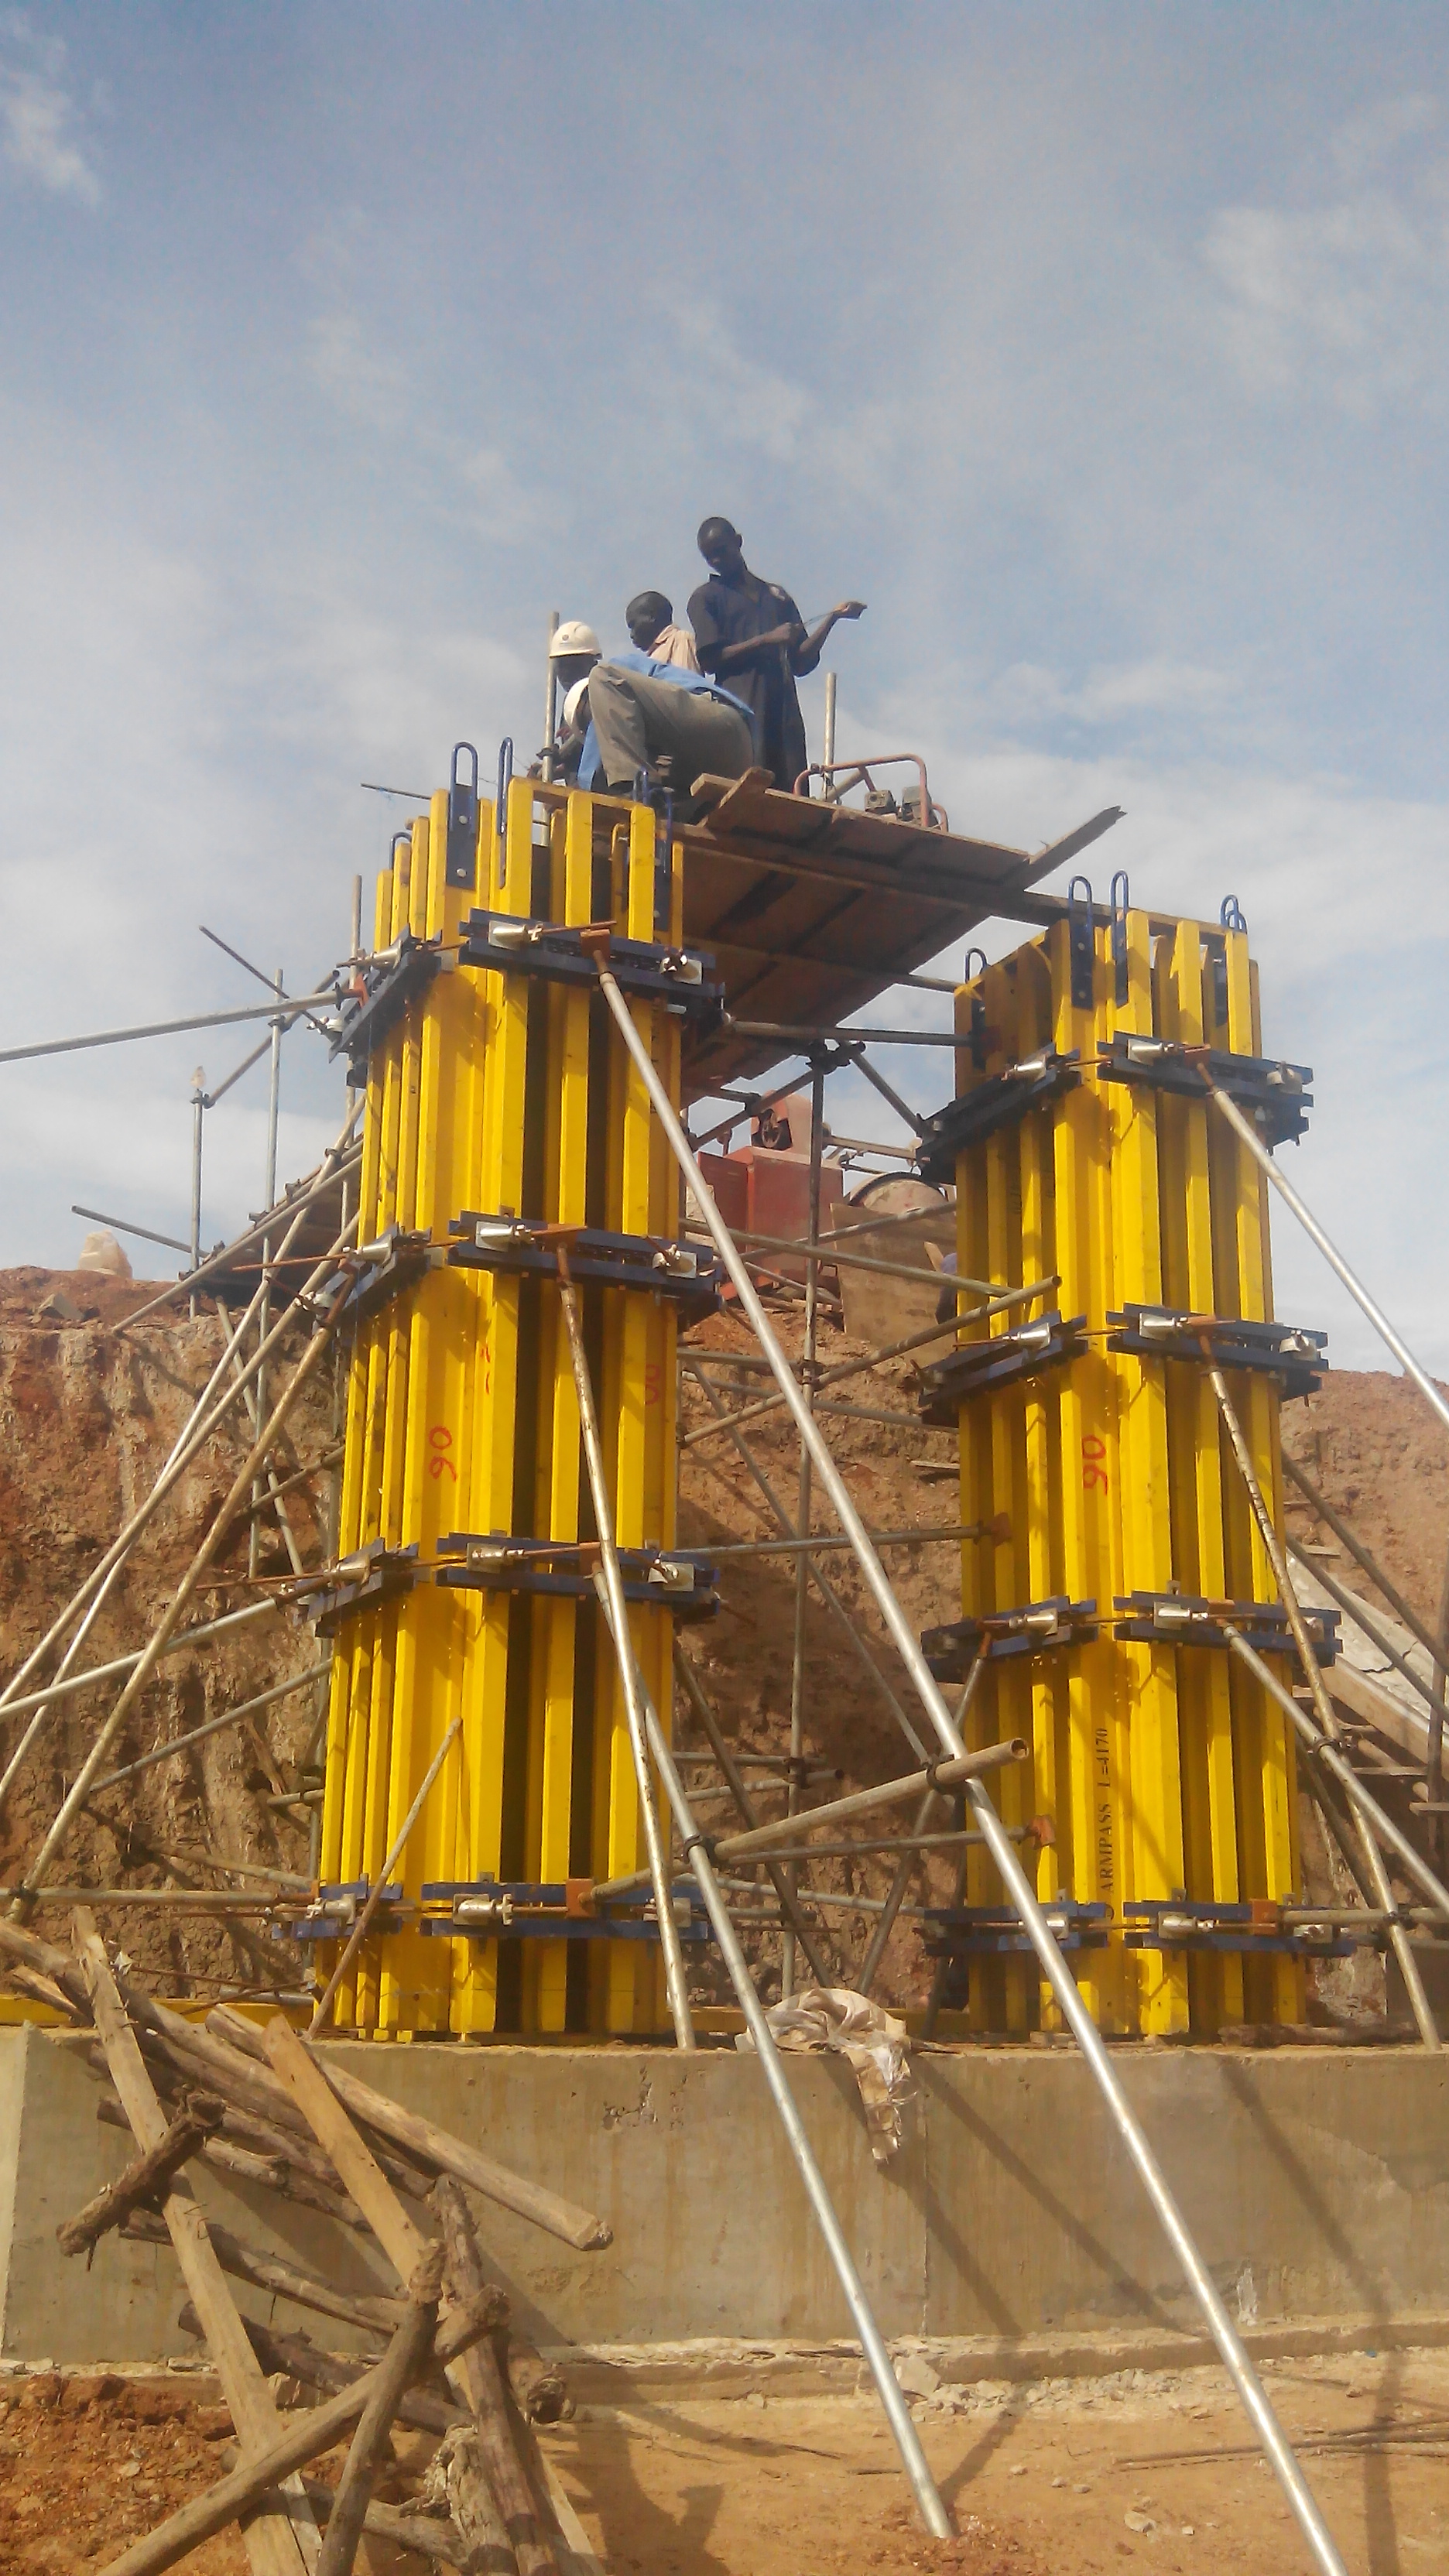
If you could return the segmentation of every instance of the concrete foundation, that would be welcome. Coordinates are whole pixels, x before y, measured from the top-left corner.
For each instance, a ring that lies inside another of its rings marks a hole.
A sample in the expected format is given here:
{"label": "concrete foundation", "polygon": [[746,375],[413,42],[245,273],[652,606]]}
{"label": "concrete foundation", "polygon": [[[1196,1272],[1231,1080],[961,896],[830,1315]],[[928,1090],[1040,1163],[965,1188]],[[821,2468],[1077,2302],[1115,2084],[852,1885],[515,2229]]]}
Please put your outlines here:
{"label": "concrete foundation", "polygon": [[[828,2347],[846,2334],[846,2313],[754,2062],[725,2048],[685,2059],[666,2049],[334,2044],[373,2083],[610,2220],[610,2247],[579,2255],[503,2209],[479,2203],[480,2234],[524,2330],[546,2346],[714,2347],[726,2338],[768,2350]],[[1195,2313],[1086,2069],[1074,2052],[1022,2047],[920,2057],[902,2152],[883,2173],[873,2165],[852,2078],[838,2062],[792,2058],[788,2071],[884,2332],[977,2354],[1001,2376],[1034,2352],[1040,2369],[1188,2359],[1201,2349]],[[1442,2341],[1449,2316],[1449,2063],[1416,2050],[1283,2049],[1258,2053],[1141,2047],[1118,2053],[1123,2078],[1215,2276],[1254,2341],[1298,2350],[1347,2341]],[[66,2363],[155,2361],[196,2348],[176,2332],[180,2280],[171,2252],[103,2238],[90,2268],[60,2255],[54,2231],[126,2158],[128,2141],[94,2118],[99,2087],[80,2037],[15,2027],[0,2034],[0,2354]],[[198,2165],[199,2197],[247,2241],[278,2243],[358,2288],[391,2282],[364,2240],[306,2212],[228,2185]],[[239,2303],[270,2314],[271,2302],[236,2285]]]}

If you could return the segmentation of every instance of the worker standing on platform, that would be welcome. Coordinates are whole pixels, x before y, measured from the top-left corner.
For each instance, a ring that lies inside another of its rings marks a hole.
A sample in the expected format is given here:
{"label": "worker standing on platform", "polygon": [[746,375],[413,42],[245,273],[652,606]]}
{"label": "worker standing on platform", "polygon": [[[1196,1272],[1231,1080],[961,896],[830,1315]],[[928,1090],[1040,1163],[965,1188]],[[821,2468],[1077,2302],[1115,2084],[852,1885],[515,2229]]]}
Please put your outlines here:
{"label": "worker standing on platform", "polygon": [[625,611],[626,621],[635,650],[656,661],[696,673],[700,670],[694,639],[689,630],[674,625],[672,603],[658,591],[645,590],[631,600]]}
{"label": "worker standing on platform", "polygon": [[728,520],[711,516],[700,525],[696,542],[712,576],[692,594],[688,605],[701,667],[747,702],[754,721],[757,763],[771,772],[775,787],[790,791],[808,763],[804,726],[795,681],[815,670],[827,638],[838,621],[859,619],[866,603],[850,599],[834,607],[813,631],[808,633],[791,594],[753,574],[745,564],[741,537]]}

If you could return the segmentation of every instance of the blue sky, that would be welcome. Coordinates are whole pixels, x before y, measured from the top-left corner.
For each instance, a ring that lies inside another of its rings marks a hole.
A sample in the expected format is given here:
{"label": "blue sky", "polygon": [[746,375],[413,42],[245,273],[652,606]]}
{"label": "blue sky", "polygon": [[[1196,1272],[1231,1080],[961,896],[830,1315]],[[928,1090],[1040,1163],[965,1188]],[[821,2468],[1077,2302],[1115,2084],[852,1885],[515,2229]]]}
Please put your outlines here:
{"label": "blue sky", "polygon": [[[537,741],[540,637],[552,606],[622,640],[622,603],[645,583],[687,596],[699,516],[724,510],[809,613],[852,591],[871,606],[838,641],[842,748],[919,743],[954,822],[1032,847],[1109,801],[1129,809],[1095,866],[1126,866],[1138,899],[1209,916],[1235,891],[1261,957],[1269,1047],[1315,1064],[1318,1112],[1290,1171],[1425,1358],[1449,1371],[1442,1296],[1449,750],[1444,714],[1445,418],[1449,395],[1449,83],[1442,10],[1404,6],[652,6],[174,6],[0,8],[0,734],[10,1042],[248,999],[244,979],[197,936],[201,919],[300,983],[345,946],[351,875],[381,862],[393,813],[356,782],[433,783],[454,739]],[[192,1066],[219,1080],[246,1046],[227,1032],[0,1071],[0,1260],[73,1258],[76,1198],[184,1234]],[[265,1088],[260,1070],[209,1121],[205,1232],[213,1240],[259,1197]],[[1279,1307],[1362,1365],[1377,1349],[1306,1247],[1278,1228]],[[337,1085],[301,1037],[288,1042],[282,1165],[298,1169],[336,1122]],[[925,1051],[893,1069],[928,1104],[942,1075]],[[844,1095],[833,1115],[858,1133],[873,1109]]]}

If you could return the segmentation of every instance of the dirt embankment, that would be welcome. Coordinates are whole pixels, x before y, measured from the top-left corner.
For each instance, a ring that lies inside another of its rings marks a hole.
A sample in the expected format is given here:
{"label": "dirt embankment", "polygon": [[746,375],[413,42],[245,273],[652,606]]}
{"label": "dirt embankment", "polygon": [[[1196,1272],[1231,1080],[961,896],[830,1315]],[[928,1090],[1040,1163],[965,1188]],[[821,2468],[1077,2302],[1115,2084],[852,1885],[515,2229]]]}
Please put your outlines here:
{"label": "dirt embankment", "polygon": [[[1404,1378],[1384,1372],[1330,1371],[1319,1394],[1283,1409],[1283,1447],[1319,1492],[1359,1536],[1420,1618],[1436,1633],[1449,1545],[1449,1437],[1418,1390]],[[1285,1479],[1285,1503],[1291,1535],[1335,1551],[1323,1559],[1334,1579],[1384,1609],[1384,1604],[1289,1480]]]}
{"label": "dirt embankment", "polygon": [[[225,1324],[214,1310],[188,1322],[184,1305],[163,1310],[124,1331],[124,1318],[155,1292],[149,1284],[23,1268],[0,1274],[0,1670],[9,1681],[147,1494],[223,1349]],[[293,1785],[315,1712],[315,1685],[112,1790],[96,1793],[48,1875],[52,1883],[186,1883],[189,1855],[306,1868],[306,1833],[265,1802]],[[251,1436],[239,1407],[156,1513],[107,1596],[77,1655],[77,1670],[137,1650],[163,1613],[246,1455]],[[165,1659],[124,1723],[105,1768],[117,1767],[319,1660],[312,1637],[289,1619],[264,1616],[207,1647]],[[0,1874],[11,1885],[40,1840],[123,1684],[121,1676],[61,1704],[44,1718],[0,1811]],[[270,1962],[243,1936],[135,1913],[124,1918],[126,1946],[145,1975],[171,1987],[179,1976],[254,1981]],[[266,1587],[247,1581],[248,1523],[239,1519],[184,1619],[188,1626],[257,1602]],[[330,1446],[334,1394],[328,1373],[307,1391],[280,1444],[281,1474],[305,1466]],[[294,1487],[285,1502],[304,1560],[317,1558],[319,1480]],[[259,1578],[291,1570],[271,1513],[261,1523]],[[0,1713],[0,1762],[8,1764],[31,1720]],[[273,1366],[273,1396],[302,1344],[299,1325]],[[39,1679],[54,1677],[54,1657],[46,1657]]]}

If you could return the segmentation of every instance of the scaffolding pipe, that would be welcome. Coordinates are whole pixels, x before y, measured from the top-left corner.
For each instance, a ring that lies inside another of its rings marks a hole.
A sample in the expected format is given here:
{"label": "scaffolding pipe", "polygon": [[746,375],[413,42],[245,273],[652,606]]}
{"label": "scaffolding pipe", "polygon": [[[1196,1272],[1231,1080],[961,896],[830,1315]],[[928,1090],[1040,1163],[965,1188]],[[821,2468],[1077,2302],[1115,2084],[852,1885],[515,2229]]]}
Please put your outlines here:
{"label": "scaffolding pipe", "polygon": [[1385,1635],[1373,1607],[1323,1568],[1313,1562],[1305,1548],[1290,1536],[1286,1540],[1287,1549],[1355,1624],[1432,1711],[1435,1706],[1434,1683],[1440,1677],[1436,1669],[1427,1677],[1417,1673]]}
{"label": "scaffolding pipe", "polygon": [[643,1680],[635,1654],[615,1536],[613,1512],[592,1381],[586,1354],[578,1292],[570,1274],[567,1243],[557,1242],[558,1293],[567,1335],[601,1562],[593,1584],[613,1641],[624,1701],[665,1973],[667,1997],[678,2046],[687,2053],[696,2047],[678,1926],[674,1915],[669,1861],[654,1799],[642,1705]]}
{"label": "scaffolding pipe", "polygon": [[557,665],[552,656],[552,645],[560,623],[560,612],[555,609],[549,614],[544,701],[544,724],[543,747],[540,763],[540,776],[547,783],[552,783],[554,772],[554,750],[557,727]]}
{"label": "scaffolding pipe", "polygon": [[[264,1206],[269,1210],[275,1205],[283,1022],[274,1016],[270,1028],[270,1063]],[[259,1319],[259,1341],[265,1343],[270,1317],[271,1272],[270,1267],[271,1238],[267,1233],[262,1242],[263,1295]],[[257,1517],[264,1498],[261,1480],[253,1487],[253,1513],[248,1540],[248,1576],[256,1577],[261,1536]],[[264,1413],[266,1397],[266,1372],[264,1366],[258,1369],[254,1401],[256,1419]],[[295,1571],[302,1569],[287,1517],[277,1509]],[[273,985],[279,1000],[284,994],[284,970],[279,965]],[[268,1466],[268,1482],[275,1488],[276,1477]]]}
{"label": "scaffolding pipe", "polygon": [[293,1679],[283,1681],[240,1704],[234,1705],[192,1730],[148,1752],[131,1763],[93,1782],[92,1797],[158,1764],[295,1693],[309,1683],[331,1672],[331,1658],[313,1665]]}
{"label": "scaffolding pipe", "polygon": [[[0,1051],[0,1064],[205,1028],[269,1018],[278,1005],[273,1000],[264,1005],[249,1006],[183,1018],[172,1021],[103,1031],[65,1040],[37,1043]],[[289,1019],[321,1005],[335,1006],[336,997],[329,989],[286,1002],[283,1009]]]}
{"label": "scaffolding pipe", "polygon": [[[795,1844],[803,1834],[921,1796],[924,1791],[947,1792],[997,1769],[1029,1759],[1031,1750],[1023,1738],[1011,1738],[969,1753],[937,1759],[920,1770],[809,1809],[789,1814],[740,1834],[714,1839],[715,1858],[732,1862]],[[647,1883],[648,1873],[636,1872],[596,1884],[591,1892],[592,1902],[606,1902],[620,1897]]]}
{"label": "scaffolding pipe", "polygon": [[461,1714],[453,1719],[435,1752],[417,1792],[405,1816],[315,2008],[307,2035],[312,2040],[323,2028],[339,1988],[360,1949],[384,1895],[392,1873],[398,1863],[451,1747],[461,1734],[463,1722]]}
{"label": "scaffolding pipe", "polygon": [[130,1220],[124,1220],[73,1202],[71,1212],[96,1224],[184,1253],[190,1249],[186,1242],[144,1227]]}
{"label": "scaffolding pipe", "polygon": [[937,2538],[953,2537],[952,2526],[933,2479],[922,2446],[786,2076],[773,2031],[758,1996],[715,1869],[708,1838],[699,1832],[669,1746],[642,1677],[638,1687],[647,1737],[679,1830],[684,1854],[690,1864],[791,2151],[828,2250],[925,2526]]}
{"label": "scaffolding pipe", "polygon": [[[818,1254],[829,1268],[852,1268],[872,1274],[940,1287],[948,1284],[964,1290],[976,1290],[1003,1304],[1028,1302],[1056,1281],[1031,1283],[1011,1289],[921,1267],[889,1262],[841,1250],[832,1236],[818,1241],[783,1239],[752,1232],[738,1235],[740,1247],[805,1255]],[[685,1232],[700,1233],[704,1228],[692,1219],[687,1222]],[[963,1323],[974,1319],[974,1314],[964,1314],[958,1319]],[[702,1179],[702,1187],[708,1189],[707,1179]],[[931,1215],[931,1210],[912,1212]],[[846,1238],[853,1229],[844,1229]]]}
{"label": "scaffolding pipe", "polygon": [[[893,1880],[855,1982],[857,1992],[867,1998],[880,1966],[890,1933],[905,1900],[908,1884],[938,1793],[934,1785],[927,1788],[918,1811],[914,1832],[902,1847]],[[962,1728],[987,1658],[990,1641],[986,1638],[976,1652],[954,1714],[956,1727]]]}
{"label": "scaffolding pipe", "polygon": [[1224,1116],[1296,1217],[1346,1289],[1407,1374],[1420,1389],[1444,1427],[1449,1430],[1449,1405],[1412,1354],[1274,1161],[1254,1128],[1201,1062],[1197,1068],[1212,1097],[1213,1106]]}
{"label": "scaffolding pipe", "polygon": [[[717,1723],[713,1712],[677,1636],[673,1643],[673,1669],[698,1720],[705,1732],[747,1830],[758,1824],[758,1814],[741,1771]],[[784,1915],[790,1919],[815,1979],[823,1986],[834,1983],[834,1973],[818,1948],[807,1919],[796,1901],[785,1869],[778,1860],[770,1859],[764,1865]]]}
{"label": "scaffolding pipe", "polygon": [[1438,1879],[1413,1844],[1387,1814],[1335,1745],[1324,1737],[1311,1716],[1274,1675],[1269,1667],[1235,1628],[1225,1624],[1223,1634],[1226,1644],[1290,1719],[1308,1749],[1328,1769],[1381,1844],[1393,1854],[1403,1874],[1414,1882],[1440,1919],[1449,1920],[1449,1891]]}
{"label": "scaffolding pipe", "polygon": [[[1257,2435],[1322,2576],[1348,2576],[1342,2560],[1214,2280],[1189,2230],[984,1784],[969,1779],[964,1787],[1012,1905],[1020,1918],[1063,2016],[1074,2033]],[[613,976],[601,960],[597,968],[600,988],[677,1161],[695,1193],[745,1315],[773,1369],[844,1531],[851,1536],[867,1583],[946,1755],[963,1756],[965,1748],[909,1622],[890,1585],[827,1443],[806,1409],[779,1342]]]}
{"label": "scaffolding pipe", "polygon": [[[192,1089],[193,1125],[191,1171],[190,1243],[189,1268],[193,1274],[199,1268],[202,1209],[202,1170],[204,1117],[206,1106],[203,1067],[197,1066]],[[194,1292],[189,1299],[189,1319],[194,1321],[197,1313],[197,1300]]]}
{"label": "scaffolding pipe", "polygon": [[[1266,1503],[1245,1436],[1221,1369],[1209,1364],[1207,1373],[1272,1571],[1314,1703],[1319,1728],[1328,1744],[1337,1744],[1341,1732],[1289,1573],[1286,1557]],[[1404,1928],[1394,1922],[1389,1933],[1421,2040],[1428,2051],[1437,2052],[1443,2047]],[[1361,1812],[1355,1812],[1354,1820],[1370,1892],[1380,1907],[1393,1911],[1393,1895],[1382,1853]],[[1200,1340],[1205,1360],[1210,1360],[1211,1342],[1205,1334]]]}
{"label": "scaffolding pipe", "polygon": [[[239,1385],[207,1416],[204,1408],[223,1376],[256,1304],[255,1297],[229,1339],[149,1494],[0,1694],[0,1712],[31,1706],[35,1711],[0,1780],[0,1808],[42,1725],[47,1707],[64,1694],[70,1667],[145,1526],[242,1390]],[[77,1614],[84,1613],[63,1654],[57,1674],[46,1688],[19,1701],[14,1695],[18,1683],[28,1677]],[[130,1669],[140,1657],[122,1659],[121,1669]]]}
{"label": "scaffolding pipe", "polygon": [[[229,1526],[233,1512],[247,1491],[257,1464],[264,1459],[311,1373],[329,1343],[341,1310],[334,1306],[333,1314],[313,1334],[266,1424],[253,1445],[169,1605],[111,1711],[92,1742],[81,1766],[25,1875],[28,1882],[53,1858],[77,1811],[87,1797],[113,1740],[148,1678]],[[342,1247],[335,1244],[312,1276],[318,1285],[333,1266]]]}
{"label": "scaffolding pipe", "polygon": [[[144,1649],[139,1649],[53,1683],[38,1691],[5,1703],[1,1715],[15,1718],[77,1694],[96,1684],[118,1678],[133,1669]],[[266,1599],[179,1633],[169,1640],[164,1652],[167,1656],[207,1642],[223,1632],[266,1615],[281,1615],[288,1605],[280,1600]],[[6,1783],[0,1780],[0,1801]]]}
{"label": "scaffolding pipe", "polygon": [[[808,1554],[802,1552],[796,1558],[789,1722],[790,1770],[787,1791],[787,1809],[792,1815],[798,1808],[803,1751],[806,1629],[809,1588]],[[820,1238],[821,1188],[826,1063],[819,1049],[811,1057],[811,1133],[808,1188],[807,1236],[813,1246]],[[817,1365],[819,1254],[813,1250],[806,1256],[804,1319],[800,1369],[804,1402],[813,1411]],[[798,1473],[796,1527],[801,1542],[808,1541],[811,1530],[813,1492],[810,1453],[802,1441]],[[795,1984],[795,1941],[793,1928],[787,1925],[782,1938],[781,2001],[793,1996]],[[793,1891],[796,1875],[793,1865],[785,1872]]]}
{"label": "scaffolding pipe", "polygon": [[[849,1549],[851,1541],[837,1534],[816,1534],[810,1537],[735,1543],[707,1549],[674,1551],[677,1555],[712,1565],[726,1560],[808,1554]],[[993,1524],[976,1523],[956,1526],[938,1526],[873,1533],[875,1547],[951,1543],[996,1536]]]}
{"label": "scaffolding pipe", "polygon": [[[907,1339],[899,1353],[887,1349],[862,1360],[842,1364],[819,1380],[819,1391],[881,1363],[885,1359],[926,1342],[947,1337],[968,1325],[1045,1294],[1057,1281],[1049,1280],[1011,1289],[929,1331]],[[736,1425],[779,1410],[782,1400],[779,1394],[761,1399],[729,1415],[729,1421]],[[685,1436],[679,1446],[689,1449],[728,1426],[722,1419],[718,1426],[708,1425]],[[905,1276],[934,1280],[938,1274],[911,1272]]]}
{"label": "scaffolding pipe", "polygon": [[350,1142],[352,1130],[362,1112],[363,1102],[358,1098],[350,1109],[340,1138],[325,1154],[317,1171],[295,1196],[286,1197],[280,1210],[269,1211],[229,1243],[219,1247],[194,1274],[186,1274],[110,1327],[117,1335],[130,1329],[182,1293],[199,1285],[238,1259],[241,1252],[264,1237],[278,1213],[293,1218],[305,1212],[332,1189],[338,1179],[353,1174],[361,1165],[362,1148]]}
{"label": "scaffolding pipe", "polygon": [[[0,1712],[15,1707],[19,1683],[29,1677],[78,1612],[86,1612],[62,1659],[60,1670],[46,1690],[27,1701],[37,1712],[0,1779],[0,1807],[39,1729],[44,1708],[54,1696],[139,1535],[197,1453],[243,1393],[258,1363],[256,1358],[241,1371],[237,1383],[208,1414],[203,1410],[224,1376],[264,1293],[260,1285],[225,1346],[177,1439],[151,1491],[0,1693]],[[284,1250],[294,1239],[308,1200],[293,1203],[293,1220],[283,1241]],[[331,1255],[313,1273],[308,1286],[319,1285],[331,1265]],[[346,1128],[324,1162],[340,1151],[348,1133]],[[271,1339],[276,1340],[285,1328],[285,1317],[273,1328]],[[344,1243],[351,1227],[345,1225],[337,1245]]]}
{"label": "scaffolding pipe", "polygon": [[[852,1618],[812,1551],[809,1559],[812,1578],[828,1608],[843,1631],[863,1669],[889,1707],[913,1752],[923,1761],[926,1757],[925,1745],[867,1645],[858,1622]],[[725,1422],[741,1461],[763,1494],[783,1533],[794,1540],[799,1536],[767,1475],[743,1435],[737,1431],[707,1380],[700,1380],[707,1398]],[[717,1467],[715,1471],[733,1497],[734,1491]]]}

